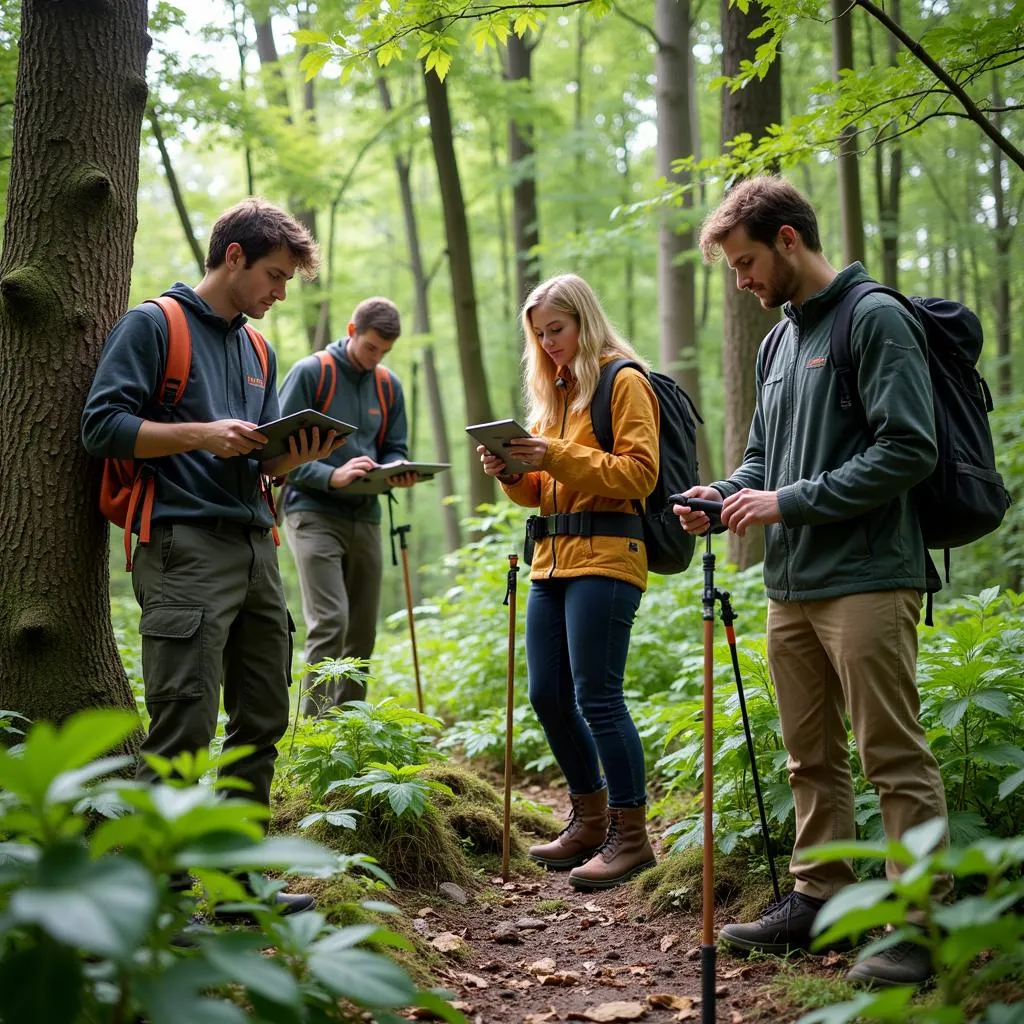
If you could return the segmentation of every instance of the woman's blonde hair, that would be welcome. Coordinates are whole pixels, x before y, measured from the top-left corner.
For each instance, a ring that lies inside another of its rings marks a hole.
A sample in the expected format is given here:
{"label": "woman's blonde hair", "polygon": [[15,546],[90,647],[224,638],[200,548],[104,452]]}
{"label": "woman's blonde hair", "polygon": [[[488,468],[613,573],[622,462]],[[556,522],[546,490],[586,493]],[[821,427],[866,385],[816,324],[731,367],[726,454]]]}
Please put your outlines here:
{"label": "woman's blonde hair", "polygon": [[533,329],[531,314],[538,306],[545,305],[574,318],[578,326],[578,348],[571,367],[576,386],[569,407],[574,413],[588,409],[598,382],[601,359],[620,358],[634,360],[648,370],[648,365],[627,341],[618,335],[605,313],[593,289],[580,277],[574,274],[562,274],[544,281],[531,292],[522,307],[522,322],[525,341],[523,361],[525,366],[523,389],[527,412],[528,426],[542,431],[558,422],[562,412],[562,397],[555,382],[557,367],[543,349]]}

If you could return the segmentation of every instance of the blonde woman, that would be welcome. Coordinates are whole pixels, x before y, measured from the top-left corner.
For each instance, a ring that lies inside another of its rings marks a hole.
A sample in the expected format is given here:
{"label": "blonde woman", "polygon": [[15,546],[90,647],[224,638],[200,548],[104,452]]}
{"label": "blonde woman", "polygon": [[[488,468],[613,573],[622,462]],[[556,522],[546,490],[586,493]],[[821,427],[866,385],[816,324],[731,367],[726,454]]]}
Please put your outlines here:
{"label": "blonde woman", "polygon": [[484,472],[498,479],[508,496],[519,505],[540,508],[540,516],[531,517],[529,533],[534,542],[526,637],[530,700],[569,786],[573,812],[567,827],[553,842],[531,848],[530,857],[551,869],[571,869],[570,882],[580,890],[604,889],[619,884],[656,862],[646,831],[645,765],[641,742],[623,697],[623,678],[632,624],[647,582],[647,562],[640,521],[632,503],[648,496],[658,477],[659,404],[643,371],[624,367],[614,379],[611,403],[614,451],[603,451],[594,433],[589,409],[603,363],[624,358],[645,365],[630,345],[616,334],[591,287],[579,277],[568,273],[538,285],[523,306],[522,321],[526,342],[524,388],[532,437],[510,443],[508,455],[533,468],[524,474],[509,474],[503,459],[479,447]]}

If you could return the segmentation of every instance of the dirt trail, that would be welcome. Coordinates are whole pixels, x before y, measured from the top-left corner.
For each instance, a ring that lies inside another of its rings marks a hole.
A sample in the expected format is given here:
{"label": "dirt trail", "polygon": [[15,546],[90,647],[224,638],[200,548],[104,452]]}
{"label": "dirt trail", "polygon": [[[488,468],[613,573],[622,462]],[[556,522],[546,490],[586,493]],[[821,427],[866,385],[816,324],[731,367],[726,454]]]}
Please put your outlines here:
{"label": "dirt trail", "polygon": [[[568,872],[547,872],[542,877],[515,876],[507,883],[494,876],[462,906],[440,894],[428,904],[414,909],[416,930],[438,950],[445,964],[437,973],[437,982],[457,994],[458,1005],[473,1024],[538,1024],[568,1020],[672,1022],[702,1020],[699,953],[700,918],[671,914],[649,922],[623,887],[600,893],[578,893],[568,882]],[[795,1021],[803,1011],[782,1005],[765,988],[781,968],[774,962],[750,963],[720,953],[717,968],[716,1022],[735,1024],[770,1020],[775,1024]],[[841,957],[807,960],[808,972],[838,974],[848,965]],[[559,796],[545,793],[546,803],[560,804]]]}

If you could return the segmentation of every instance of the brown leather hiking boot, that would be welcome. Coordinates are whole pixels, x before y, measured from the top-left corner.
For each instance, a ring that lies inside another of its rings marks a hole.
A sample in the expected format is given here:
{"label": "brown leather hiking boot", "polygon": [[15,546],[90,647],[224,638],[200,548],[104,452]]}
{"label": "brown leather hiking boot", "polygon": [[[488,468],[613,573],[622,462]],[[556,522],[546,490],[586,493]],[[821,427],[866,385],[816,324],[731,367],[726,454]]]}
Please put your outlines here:
{"label": "brown leather hiking boot", "polygon": [[593,793],[576,795],[570,794],[572,809],[568,825],[553,842],[532,846],[528,852],[530,858],[550,869],[563,870],[582,864],[601,848],[608,832],[608,792],[606,787]]}
{"label": "brown leather hiking boot", "polygon": [[575,888],[586,891],[610,888],[626,881],[642,871],[655,865],[656,860],[646,832],[646,805],[633,808],[611,808],[608,835],[604,844],[594,857],[582,866],[574,869],[569,876],[569,881]]}

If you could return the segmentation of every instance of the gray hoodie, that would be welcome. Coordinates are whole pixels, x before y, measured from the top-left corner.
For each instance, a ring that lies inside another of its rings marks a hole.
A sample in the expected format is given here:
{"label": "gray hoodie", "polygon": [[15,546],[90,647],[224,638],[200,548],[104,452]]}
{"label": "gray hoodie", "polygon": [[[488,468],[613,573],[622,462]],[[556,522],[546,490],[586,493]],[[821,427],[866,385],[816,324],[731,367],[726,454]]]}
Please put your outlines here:
{"label": "gray hoodie", "polygon": [[[348,518],[377,523],[382,520],[378,496],[348,496],[343,489],[331,488],[329,481],[334,469],[358,456],[365,455],[382,464],[408,459],[407,424],[403,391],[397,377],[391,372],[394,400],[387,414],[387,428],[382,442],[378,444],[381,414],[374,372],[357,368],[346,357],[347,338],[331,343],[326,350],[334,359],[336,386],[330,408],[320,411],[357,427],[344,444],[325,460],[305,464],[289,474],[284,499],[284,511],[289,512],[301,510],[326,512]],[[282,416],[309,408],[321,409],[315,398],[321,371],[319,357],[311,356],[299,361],[290,369],[283,382],[280,395]]]}
{"label": "gray hoodie", "polygon": [[[276,358],[269,348],[266,381],[257,353],[243,327],[246,319],[240,315],[228,323],[189,287],[178,282],[164,294],[177,299],[184,308],[191,335],[191,368],[183,395],[168,415],[156,398],[167,358],[168,330],[162,311],[152,303],[138,306],[123,315],[106,340],[82,416],[82,438],[87,452],[98,457],[131,458],[139,429],[144,419],[165,422],[208,422],[229,418],[264,424],[280,417],[276,383]],[[146,460],[155,470],[156,488],[152,522],[211,516],[266,527],[273,525],[269,509],[259,490],[259,462],[244,456],[224,459],[204,450]]]}

